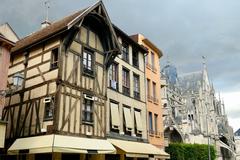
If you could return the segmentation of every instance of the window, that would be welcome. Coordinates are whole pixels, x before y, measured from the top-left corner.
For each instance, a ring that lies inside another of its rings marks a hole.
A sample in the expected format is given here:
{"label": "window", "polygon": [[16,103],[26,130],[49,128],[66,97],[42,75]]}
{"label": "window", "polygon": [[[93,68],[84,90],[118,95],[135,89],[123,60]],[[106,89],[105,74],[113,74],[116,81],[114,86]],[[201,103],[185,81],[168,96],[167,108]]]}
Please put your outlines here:
{"label": "window", "polygon": [[122,83],[123,87],[122,85],[122,91],[124,95],[128,95],[129,97],[130,93],[130,80],[129,71],[128,70],[123,68],[122,73]]}
{"label": "window", "polygon": [[150,87],[150,81],[151,80],[147,79],[147,94],[148,100],[151,100]]}
{"label": "window", "polygon": [[122,43],[122,59],[127,62],[129,62],[129,53],[128,44],[124,43]]}
{"label": "window", "polygon": [[133,123],[131,114],[131,110],[128,106],[124,106],[123,108],[124,120],[124,131],[127,135],[131,135],[131,132],[133,128]]}
{"label": "window", "polygon": [[151,52],[151,57],[152,69],[155,69],[155,59],[154,54],[155,53]]}
{"label": "window", "polygon": [[51,62],[50,69],[53,69],[58,68],[58,57],[59,59],[58,54],[58,48],[54,49],[53,48],[51,55]]}
{"label": "window", "polygon": [[152,116],[152,112],[149,112],[149,117],[148,115],[149,121],[149,132],[152,133],[153,131],[153,127]]}
{"label": "window", "polygon": [[154,118],[155,132],[156,136],[158,133],[158,115],[156,114],[154,114]]}
{"label": "window", "polygon": [[139,99],[140,99],[140,84],[139,75],[134,74],[133,76],[134,82],[134,98]]}
{"label": "window", "polygon": [[47,120],[51,120],[53,118],[54,104],[54,98],[45,98],[44,100],[45,106],[44,119]]}
{"label": "window", "polygon": [[139,60],[138,53],[136,49],[133,49],[132,56],[132,62],[134,67],[139,67]]}
{"label": "window", "polygon": [[[93,123],[93,101],[89,99],[85,98],[83,103],[82,114],[83,112],[82,117],[83,115],[82,120],[83,121],[89,123]],[[89,95],[88,97],[90,97]]]}
{"label": "window", "polygon": [[148,54],[146,54],[145,59],[145,63],[148,64]]}
{"label": "window", "polygon": [[110,103],[110,107],[111,113],[110,111],[111,115],[111,123],[112,129],[118,130],[120,126],[120,121],[119,108],[118,104],[111,102]]}
{"label": "window", "polygon": [[135,128],[137,135],[141,135],[143,130],[142,120],[141,115],[141,111],[140,110],[136,110],[134,111],[135,119]]}
{"label": "window", "polygon": [[94,72],[93,67],[93,52],[89,50],[84,49],[83,52],[83,72],[90,75],[93,75]]}
{"label": "window", "polygon": [[158,103],[158,101],[156,93],[156,83],[154,82],[152,82],[152,85],[153,89],[152,87],[153,93],[153,101],[156,103]]}
{"label": "window", "polygon": [[109,86],[113,89],[118,90],[118,64],[114,63],[110,66],[109,71]]}

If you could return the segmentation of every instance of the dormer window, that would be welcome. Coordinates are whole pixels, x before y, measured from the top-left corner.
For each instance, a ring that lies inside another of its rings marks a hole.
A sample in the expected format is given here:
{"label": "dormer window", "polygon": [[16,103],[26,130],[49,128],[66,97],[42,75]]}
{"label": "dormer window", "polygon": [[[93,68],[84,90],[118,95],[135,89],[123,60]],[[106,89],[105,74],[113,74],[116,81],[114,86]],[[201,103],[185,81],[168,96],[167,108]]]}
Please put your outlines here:
{"label": "dormer window", "polygon": [[93,55],[94,55],[93,51],[86,49],[84,49],[83,52],[83,59],[82,57],[83,63],[83,73],[87,74],[88,75],[93,75],[94,71],[93,63],[94,63],[93,59]]}

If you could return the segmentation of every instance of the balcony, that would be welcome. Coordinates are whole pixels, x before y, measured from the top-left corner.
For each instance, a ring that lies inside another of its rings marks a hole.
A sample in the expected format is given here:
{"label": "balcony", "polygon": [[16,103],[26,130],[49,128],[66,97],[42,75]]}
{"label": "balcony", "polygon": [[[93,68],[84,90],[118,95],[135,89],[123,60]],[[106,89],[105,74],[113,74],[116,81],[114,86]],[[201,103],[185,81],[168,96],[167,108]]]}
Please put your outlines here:
{"label": "balcony", "polygon": [[130,96],[130,88],[123,86],[122,89],[122,93],[127,96]]}
{"label": "balcony", "polygon": [[155,131],[153,130],[148,130],[148,132],[149,136],[154,137],[155,133]]}
{"label": "balcony", "polygon": [[147,62],[146,65],[147,68],[151,70],[152,69],[152,65],[151,64]]}
{"label": "balcony", "polygon": [[153,97],[153,101],[155,104],[159,104],[159,100],[155,97]]}
{"label": "balcony", "polygon": [[147,96],[148,100],[148,101],[152,102],[152,96],[148,94]]}
{"label": "balcony", "polygon": [[157,69],[153,64],[151,67],[153,72],[156,73],[157,73]]}
{"label": "balcony", "polygon": [[140,93],[135,91],[134,92],[134,98],[140,100]]}

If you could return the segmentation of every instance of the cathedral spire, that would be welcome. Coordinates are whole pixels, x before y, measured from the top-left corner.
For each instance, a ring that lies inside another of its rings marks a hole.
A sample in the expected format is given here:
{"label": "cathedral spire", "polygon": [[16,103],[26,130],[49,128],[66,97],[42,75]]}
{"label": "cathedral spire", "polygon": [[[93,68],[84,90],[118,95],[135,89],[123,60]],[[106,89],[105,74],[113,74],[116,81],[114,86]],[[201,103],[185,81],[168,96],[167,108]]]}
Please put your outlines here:
{"label": "cathedral spire", "polygon": [[205,71],[207,69],[206,64],[206,57],[204,56],[202,56],[202,60],[203,68]]}

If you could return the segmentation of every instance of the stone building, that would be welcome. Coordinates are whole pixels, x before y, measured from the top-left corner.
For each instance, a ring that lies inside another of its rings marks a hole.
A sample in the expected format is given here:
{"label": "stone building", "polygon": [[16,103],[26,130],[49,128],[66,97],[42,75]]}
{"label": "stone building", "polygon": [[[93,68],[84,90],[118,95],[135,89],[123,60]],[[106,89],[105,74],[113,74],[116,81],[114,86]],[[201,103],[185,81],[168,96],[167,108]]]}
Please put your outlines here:
{"label": "stone building", "polygon": [[[161,141],[156,146],[152,145],[149,135],[147,116],[148,111],[146,105],[147,99],[145,85],[145,71],[146,73],[145,64],[145,58],[147,51],[144,47],[133,40],[125,33],[121,30],[118,27],[114,26],[115,31],[122,48],[122,54],[115,58],[114,63],[110,67],[108,71],[108,87],[107,91],[108,95],[107,110],[107,137],[110,142],[117,148],[117,155],[107,155],[107,158],[118,159],[124,159],[125,156],[129,159],[145,158],[145,159],[149,158],[148,154],[152,154],[151,158],[155,158],[164,159],[169,158],[169,155],[163,151],[163,148],[160,149]],[[158,124],[161,124],[160,114]],[[160,140],[160,135],[159,134],[157,140]],[[139,146],[137,147],[131,147],[133,146]],[[156,60],[157,63],[157,57]]]}
{"label": "stone building", "polygon": [[240,160],[240,129],[239,129],[233,134],[235,135],[234,140],[235,138],[236,153],[236,160]]}
{"label": "stone building", "polygon": [[146,94],[147,100],[146,98],[147,109],[148,115],[147,113],[148,131],[148,139],[150,143],[158,147],[159,148],[164,149],[164,141],[162,112],[162,108],[160,90],[160,68],[159,61],[162,56],[162,53],[160,49],[147,38],[140,34],[136,34],[136,35],[131,36],[134,40],[147,49],[147,53],[145,56],[145,63],[146,89]]}
{"label": "stone building", "polygon": [[166,80],[166,85],[164,86],[162,91],[166,93],[166,99],[162,99],[165,101],[165,105],[163,106],[165,110],[164,114],[165,134],[171,143],[176,141],[187,143],[211,144],[216,146],[218,159],[232,159],[235,153],[234,150],[234,141],[232,128],[229,126],[226,114],[225,113],[225,107],[223,102],[216,95],[213,85],[210,81],[205,63],[203,65],[203,70],[184,74],[178,76],[175,66],[169,64],[163,68],[162,73],[162,79]]}

